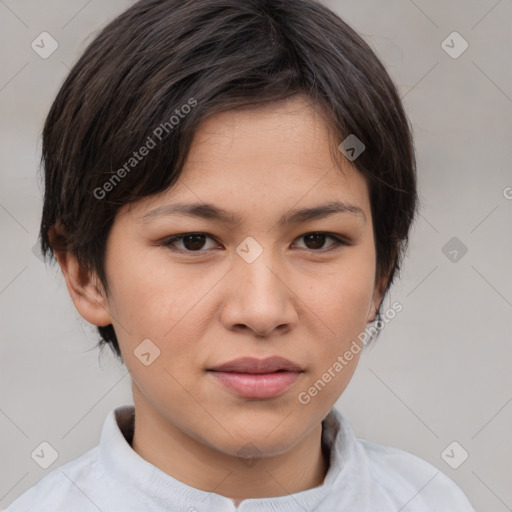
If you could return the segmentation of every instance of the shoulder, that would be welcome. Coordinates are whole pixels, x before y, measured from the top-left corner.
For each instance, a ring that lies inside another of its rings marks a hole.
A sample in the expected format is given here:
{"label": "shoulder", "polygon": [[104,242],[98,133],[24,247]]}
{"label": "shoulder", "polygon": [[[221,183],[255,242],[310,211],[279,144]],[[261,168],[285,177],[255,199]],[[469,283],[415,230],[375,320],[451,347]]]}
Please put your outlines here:
{"label": "shoulder", "polygon": [[5,512],[34,512],[70,510],[70,506],[75,512],[87,512],[92,511],[97,512],[98,509],[88,497],[89,491],[93,490],[98,481],[97,466],[99,447],[97,446],[78,457],[51,471],[37,482],[26,490],[11,503]]}
{"label": "shoulder", "polygon": [[394,497],[399,505],[411,511],[425,511],[436,510],[436,512],[474,512],[473,507],[464,493],[458,485],[440,470],[428,462],[404,450],[371,442],[366,440],[356,439],[358,453],[367,460],[368,468],[373,478],[387,494]]}

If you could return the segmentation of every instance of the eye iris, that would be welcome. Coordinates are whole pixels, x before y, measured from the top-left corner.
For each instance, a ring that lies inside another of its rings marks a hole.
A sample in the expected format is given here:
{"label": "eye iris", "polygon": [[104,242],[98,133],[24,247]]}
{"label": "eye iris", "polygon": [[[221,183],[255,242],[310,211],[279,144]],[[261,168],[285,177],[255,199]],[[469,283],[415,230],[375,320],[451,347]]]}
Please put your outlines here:
{"label": "eye iris", "polygon": [[[205,236],[200,234],[194,234],[190,235],[187,235],[183,237],[183,243],[186,248],[190,250],[197,250],[202,248],[204,244],[204,242]],[[192,244],[186,242],[189,241],[192,240]]]}
{"label": "eye iris", "polygon": [[[205,241],[205,235],[200,233],[184,235],[180,237],[185,248],[190,251],[198,251],[203,248]],[[312,233],[307,235],[303,235],[306,245],[310,249],[314,250],[322,248],[325,242],[327,235],[323,233]]]}
{"label": "eye iris", "polygon": [[[320,234],[315,234],[305,235],[304,238],[307,246],[311,249],[316,249],[321,248],[324,244],[326,236],[325,234],[322,234],[318,233]],[[308,246],[308,240],[313,242],[313,247]]]}

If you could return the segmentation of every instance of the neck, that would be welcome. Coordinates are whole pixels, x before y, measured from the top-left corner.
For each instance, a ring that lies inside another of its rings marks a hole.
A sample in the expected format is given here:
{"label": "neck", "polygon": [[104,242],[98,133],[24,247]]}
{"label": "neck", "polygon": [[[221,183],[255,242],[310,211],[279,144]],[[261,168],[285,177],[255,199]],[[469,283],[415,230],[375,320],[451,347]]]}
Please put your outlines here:
{"label": "neck", "polygon": [[220,452],[211,446],[194,439],[161,417],[150,408],[135,415],[135,424],[132,447],[140,456],[174,478],[192,487],[208,492],[213,492],[231,498],[235,505],[248,498],[276,497],[299,492],[322,485],[329,468],[329,454],[322,447],[322,424],[317,426],[289,451],[275,456],[250,459],[245,459]]}

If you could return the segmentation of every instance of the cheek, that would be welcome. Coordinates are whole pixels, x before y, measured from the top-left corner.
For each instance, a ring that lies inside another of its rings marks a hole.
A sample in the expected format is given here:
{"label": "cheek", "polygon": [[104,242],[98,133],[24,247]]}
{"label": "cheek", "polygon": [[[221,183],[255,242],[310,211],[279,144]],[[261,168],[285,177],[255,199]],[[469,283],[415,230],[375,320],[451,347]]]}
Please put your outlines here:
{"label": "cheek", "polygon": [[190,307],[190,302],[195,298],[197,303],[200,286],[187,286],[187,281],[183,273],[170,271],[170,266],[163,252],[154,248],[150,250],[144,248],[137,251],[137,247],[128,247],[125,243],[125,247],[118,246],[116,251],[110,254],[106,264],[108,274],[111,278],[112,303],[117,314],[117,320],[127,326],[133,338],[152,338],[159,339],[179,321]]}
{"label": "cheek", "polygon": [[361,342],[358,336],[364,332],[368,310],[371,303],[374,273],[371,261],[359,259],[357,263],[345,266],[327,279],[316,280],[309,290],[309,298],[314,305],[311,309],[316,315],[309,314],[309,318],[316,317],[318,328],[314,343],[315,361],[310,377],[299,390],[302,394],[298,395],[298,402],[318,411],[326,411],[335,403],[350,381],[356,368],[361,352]]}
{"label": "cheek", "polygon": [[309,287],[303,302],[312,306],[313,310],[337,333],[345,333],[365,327],[367,314],[370,307],[373,293],[375,274],[374,268],[375,260],[364,251],[353,251],[352,255],[341,261],[335,270],[331,268],[328,272],[316,274]]}
{"label": "cheek", "polygon": [[[114,325],[126,365],[133,372],[137,381],[151,383],[157,387],[166,382],[166,387],[173,386],[165,369],[176,375],[184,383],[199,371],[192,363],[197,360],[198,343],[191,343],[190,340],[202,340],[212,314],[209,307],[212,295],[211,291],[222,275],[215,272],[198,277],[198,273],[191,265],[183,271],[171,266],[161,254],[149,261],[147,253],[144,260],[142,254],[128,258],[120,257],[116,258],[116,265],[111,265],[112,289],[115,305],[115,318]],[[149,339],[157,348],[152,349],[160,355],[147,367],[143,366],[136,356],[143,341]]]}

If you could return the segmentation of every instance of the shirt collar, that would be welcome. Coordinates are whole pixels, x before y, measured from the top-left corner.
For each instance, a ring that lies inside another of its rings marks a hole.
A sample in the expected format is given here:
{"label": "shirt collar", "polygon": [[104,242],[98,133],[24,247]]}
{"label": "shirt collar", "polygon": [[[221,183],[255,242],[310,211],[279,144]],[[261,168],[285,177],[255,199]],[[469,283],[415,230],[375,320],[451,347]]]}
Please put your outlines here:
{"label": "shirt collar", "polygon": [[322,443],[330,454],[330,465],[322,485],[293,494],[276,497],[248,499],[243,500],[237,508],[231,499],[215,493],[196,489],[172,477],[141,457],[130,445],[133,434],[135,409],[133,405],[124,405],[114,409],[108,414],[102,430],[100,442],[100,452],[101,462],[107,475],[116,480],[118,484],[126,489],[126,495],[137,494],[145,504],[150,500],[164,511],[173,508],[188,510],[214,510],[220,512],[261,512],[271,510],[275,512],[295,512],[299,510],[313,511],[331,491],[346,470],[354,455],[355,435],[350,425],[337,409],[333,407],[322,422]]}

